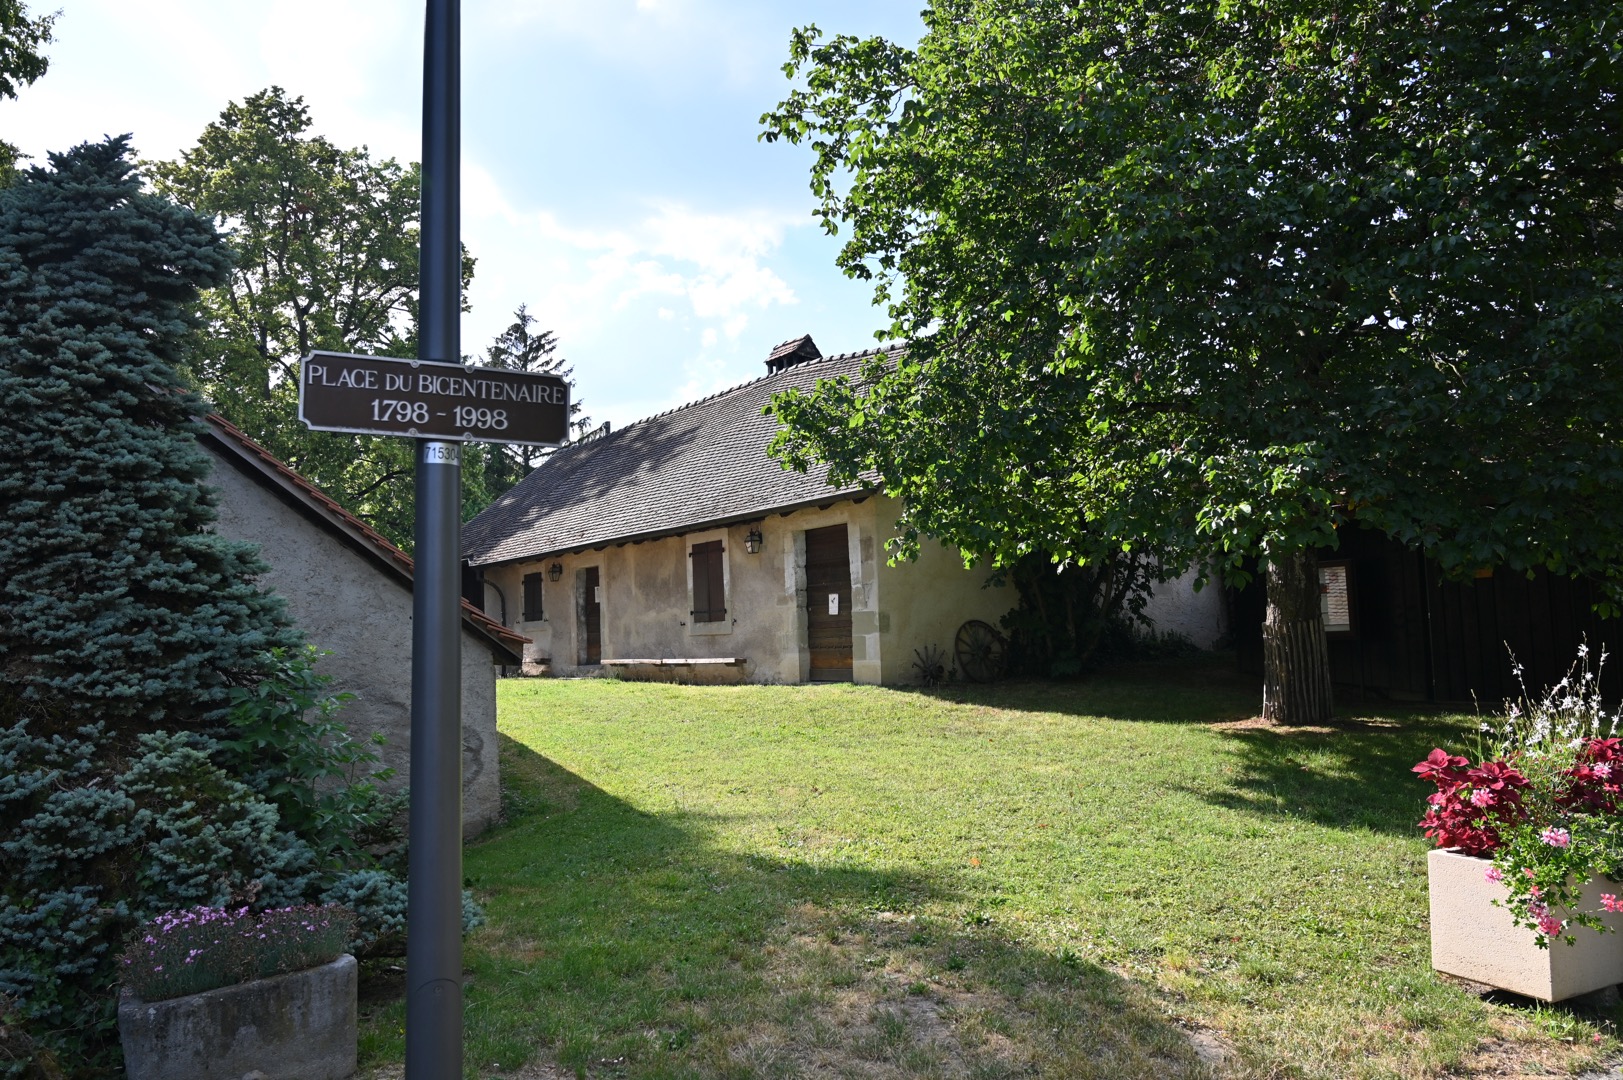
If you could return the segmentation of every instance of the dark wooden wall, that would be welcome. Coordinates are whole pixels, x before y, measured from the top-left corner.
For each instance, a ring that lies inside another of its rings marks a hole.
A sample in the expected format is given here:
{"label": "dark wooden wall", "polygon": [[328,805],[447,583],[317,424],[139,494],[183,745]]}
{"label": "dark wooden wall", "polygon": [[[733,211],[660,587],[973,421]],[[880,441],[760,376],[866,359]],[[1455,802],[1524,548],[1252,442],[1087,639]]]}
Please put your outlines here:
{"label": "dark wooden wall", "polygon": [[[1601,620],[1592,609],[1599,596],[1591,583],[1536,570],[1533,576],[1501,569],[1488,576],[1465,581],[1446,581],[1439,568],[1420,554],[1368,529],[1344,528],[1339,550],[1321,550],[1321,559],[1347,559],[1353,567],[1354,635],[1334,635],[1328,640],[1332,677],[1339,689],[1392,700],[1426,700],[1453,704],[1478,702],[1487,710],[1521,693],[1510,664],[1512,652],[1523,667],[1527,689],[1534,695],[1559,680],[1575,660],[1579,643],[1587,639],[1594,661],[1604,646],[1611,655],[1602,683],[1609,701],[1623,700],[1623,620]],[[1261,629],[1266,598],[1260,581],[1231,594],[1234,635],[1242,670],[1261,675]]]}

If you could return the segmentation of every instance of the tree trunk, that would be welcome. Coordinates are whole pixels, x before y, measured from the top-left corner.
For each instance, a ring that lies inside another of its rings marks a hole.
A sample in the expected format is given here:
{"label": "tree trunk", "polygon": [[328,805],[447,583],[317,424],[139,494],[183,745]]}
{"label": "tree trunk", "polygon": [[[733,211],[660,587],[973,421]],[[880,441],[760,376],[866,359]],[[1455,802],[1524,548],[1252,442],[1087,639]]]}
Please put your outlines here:
{"label": "tree trunk", "polygon": [[1328,722],[1334,714],[1327,647],[1321,615],[1317,560],[1313,550],[1305,549],[1270,558],[1267,579],[1267,609],[1263,627],[1264,669],[1264,695],[1263,718],[1272,723],[1296,726]]}

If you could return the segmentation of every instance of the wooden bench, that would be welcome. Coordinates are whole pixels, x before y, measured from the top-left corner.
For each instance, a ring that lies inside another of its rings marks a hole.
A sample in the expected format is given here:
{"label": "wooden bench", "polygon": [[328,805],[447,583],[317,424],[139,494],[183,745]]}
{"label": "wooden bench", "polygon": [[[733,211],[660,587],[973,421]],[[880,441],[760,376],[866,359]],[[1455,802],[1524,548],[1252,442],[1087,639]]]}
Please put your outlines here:
{"label": "wooden bench", "polygon": [[700,658],[627,658],[605,659],[600,662],[603,668],[624,671],[625,676],[650,681],[691,681],[697,683],[734,683],[742,681],[747,658],[742,657],[704,657]]}
{"label": "wooden bench", "polygon": [[702,665],[741,666],[747,662],[744,657],[719,657],[715,658],[678,658],[656,659],[603,659],[601,665],[607,667],[652,666],[679,666]]}

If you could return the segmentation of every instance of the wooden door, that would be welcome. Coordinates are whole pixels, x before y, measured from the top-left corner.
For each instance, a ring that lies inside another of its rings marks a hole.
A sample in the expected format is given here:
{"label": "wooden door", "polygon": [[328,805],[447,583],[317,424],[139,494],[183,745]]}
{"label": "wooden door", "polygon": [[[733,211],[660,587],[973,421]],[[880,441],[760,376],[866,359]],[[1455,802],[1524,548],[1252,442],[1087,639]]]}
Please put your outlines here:
{"label": "wooden door", "polygon": [[810,680],[816,682],[851,681],[853,668],[852,652],[851,583],[847,525],[841,525],[806,531],[806,569],[808,646],[810,654]]}
{"label": "wooden door", "polygon": [[598,567],[590,567],[583,571],[583,606],[584,638],[583,663],[587,665],[597,665],[601,663],[601,608],[599,595],[600,576]]}

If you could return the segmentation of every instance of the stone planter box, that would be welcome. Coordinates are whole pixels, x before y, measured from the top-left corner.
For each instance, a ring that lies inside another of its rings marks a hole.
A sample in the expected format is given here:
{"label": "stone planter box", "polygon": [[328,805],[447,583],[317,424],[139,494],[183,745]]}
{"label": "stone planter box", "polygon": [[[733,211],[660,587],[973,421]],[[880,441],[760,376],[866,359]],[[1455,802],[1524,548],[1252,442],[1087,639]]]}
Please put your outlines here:
{"label": "stone planter box", "polygon": [[[1612,931],[1602,934],[1585,927],[1574,927],[1575,945],[1557,941],[1544,950],[1534,944],[1534,931],[1513,924],[1509,909],[1491,903],[1509,896],[1505,885],[1484,879],[1490,860],[1465,855],[1453,850],[1432,850],[1428,862],[1432,956],[1433,968],[1445,973],[1551,1003],[1623,983],[1623,913],[1601,915]],[[1590,883],[1581,893],[1577,910],[1600,914],[1600,893],[1623,891],[1618,885]]]}
{"label": "stone planter box", "polygon": [[129,1080],[239,1080],[251,1073],[273,1080],[342,1080],[355,1074],[357,1063],[357,961],[348,954],[325,966],[149,1004],[125,990],[119,1005],[119,1027]]}

